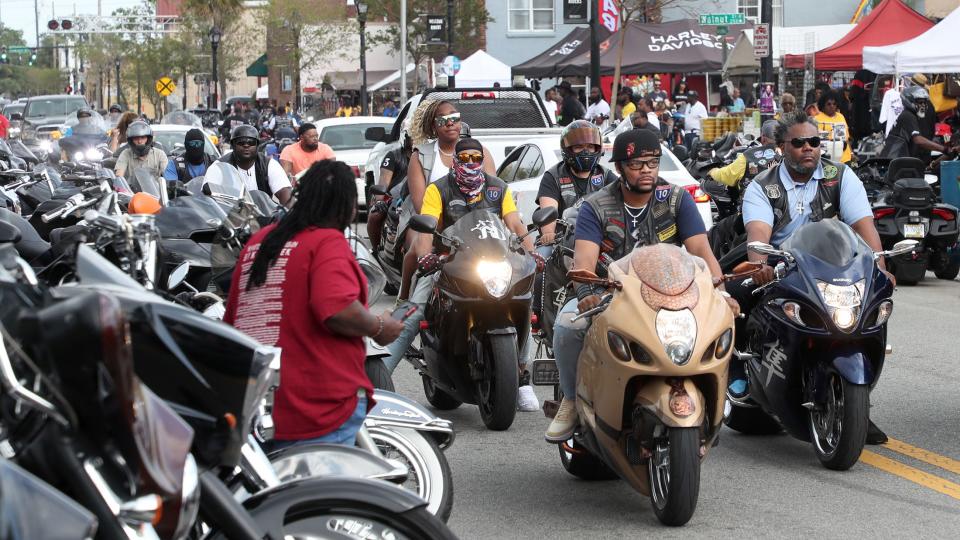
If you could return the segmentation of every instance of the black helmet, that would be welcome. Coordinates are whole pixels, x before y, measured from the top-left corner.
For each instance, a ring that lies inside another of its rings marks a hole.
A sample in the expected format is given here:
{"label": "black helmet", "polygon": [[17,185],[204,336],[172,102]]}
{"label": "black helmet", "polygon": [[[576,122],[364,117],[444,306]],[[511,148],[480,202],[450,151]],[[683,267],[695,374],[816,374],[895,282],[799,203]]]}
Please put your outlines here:
{"label": "black helmet", "polygon": [[[126,135],[128,144],[134,154],[141,157],[146,156],[152,146],[153,138],[153,134],[151,126],[143,121],[138,120],[131,123],[127,128]],[[142,145],[134,144],[133,139],[138,137],[147,137],[146,143]]]}
{"label": "black helmet", "polygon": [[259,140],[259,131],[254,127],[247,124],[243,124],[234,128],[231,132],[230,139],[231,143],[238,139],[247,138],[251,138],[255,140]]}
{"label": "black helmet", "polygon": [[[594,124],[585,120],[575,120],[566,126],[561,135],[561,146],[563,162],[570,168],[580,172],[591,172],[596,165],[602,154],[602,138],[599,128]],[[577,153],[572,152],[572,147],[577,145],[593,145],[597,147],[596,151],[585,150]]]}
{"label": "black helmet", "polygon": [[122,107],[118,104],[112,104],[109,108],[109,112],[122,112]]}
{"label": "black helmet", "polygon": [[903,91],[901,95],[901,100],[903,104],[904,108],[914,113],[918,112],[920,104],[925,101],[930,99],[928,91],[922,87],[918,86],[911,86]]}

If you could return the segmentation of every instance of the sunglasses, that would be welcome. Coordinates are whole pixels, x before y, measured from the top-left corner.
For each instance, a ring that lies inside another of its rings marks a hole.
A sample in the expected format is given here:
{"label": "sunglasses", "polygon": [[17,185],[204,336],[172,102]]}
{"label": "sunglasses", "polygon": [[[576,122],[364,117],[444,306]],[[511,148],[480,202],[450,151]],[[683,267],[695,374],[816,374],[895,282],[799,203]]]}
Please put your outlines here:
{"label": "sunglasses", "polygon": [[478,164],[483,162],[484,158],[483,154],[471,153],[461,153],[457,155],[457,160],[462,163],[469,163]]}
{"label": "sunglasses", "polygon": [[452,113],[447,115],[441,116],[436,118],[434,122],[437,127],[441,127],[461,122],[461,117],[460,113]]}
{"label": "sunglasses", "polygon": [[821,138],[818,136],[810,136],[812,137],[798,138],[794,138],[790,140],[790,143],[794,148],[799,149],[803,148],[805,144],[809,144],[811,147],[816,148],[820,147],[821,143]]}
{"label": "sunglasses", "polygon": [[241,147],[257,146],[258,142],[257,140],[250,138],[246,138],[244,139],[240,139],[233,141],[233,145]]}
{"label": "sunglasses", "polygon": [[636,159],[625,162],[625,167],[634,171],[641,171],[645,167],[654,170],[658,168],[660,163],[660,157],[656,157],[644,160]]}
{"label": "sunglasses", "polygon": [[185,146],[188,148],[201,148],[204,146],[204,142],[201,140],[194,140],[186,142]]}

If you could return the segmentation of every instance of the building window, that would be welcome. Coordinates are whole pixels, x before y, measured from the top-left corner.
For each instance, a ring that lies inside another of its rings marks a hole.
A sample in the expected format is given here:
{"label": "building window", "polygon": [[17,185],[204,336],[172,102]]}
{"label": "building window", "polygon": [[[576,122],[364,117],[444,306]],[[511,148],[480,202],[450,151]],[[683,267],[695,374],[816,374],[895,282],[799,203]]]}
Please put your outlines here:
{"label": "building window", "polygon": [[508,0],[508,32],[552,32],[554,28],[554,0]]}
{"label": "building window", "polygon": [[772,0],[772,18],[771,22],[774,27],[780,27],[784,26],[784,0]]}
{"label": "building window", "polygon": [[737,0],[737,4],[738,12],[743,14],[748,21],[759,24],[761,12],[760,5],[761,0]]}

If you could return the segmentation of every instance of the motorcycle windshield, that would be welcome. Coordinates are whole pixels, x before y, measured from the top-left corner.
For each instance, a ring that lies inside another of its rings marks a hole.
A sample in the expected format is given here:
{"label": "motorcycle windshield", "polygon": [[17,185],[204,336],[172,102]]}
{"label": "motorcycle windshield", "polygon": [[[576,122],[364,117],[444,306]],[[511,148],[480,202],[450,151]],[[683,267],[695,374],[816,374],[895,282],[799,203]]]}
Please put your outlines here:
{"label": "motorcycle windshield", "polygon": [[145,169],[136,169],[131,183],[135,192],[143,192],[155,197],[158,201],[162,200],[160,190],[162,186],[159,185],[162,180],[153,176],[150,172]]}
{"label": "motorcycle windshield", "polygon": [[470,252],[472,257],[497,260],[505,258],[508,254],[508,241],[512,233],[506,226],[500,217],[488,211],[473,211],[458,220],[455,224],[444,231],[444,235],[459,239],[462,243],[462,250]]}
{"label": "motorcycle windshield", "polygon": [[209,197],[201,196],[184,196],[173,199],[156,215],[156,224],[163,238],[188,238],[194,233],[200,231],[211,231],[216,229],[221,221],[227,218],[227,215],[219,205]]}
{"label": "motorcycle windshield", "polygon": [[95,285],[114,285],[133,290],[147,292],[143,286],[99,254],[93,249],[84,244],[78,244],[75,260],[76,266],[76,274],[80,283],[86,286]]}
{"label": "motorcycle windshield", "polygon": [[218,180],[214,181],[210,181],[208,173],[205,185],[209,187],[210,194],[215,197],[227,198],[238,200],[244,197],[246,193],[246,186],[237,168],[228,163],[217,161],[210,166],[219,169],[220,175]]}
{"label": "motorcycle windshield", "polygon": [[[3,532],[2,538],[10,540],[25,540],[35,538],[92,538],[97,527],[97,518],[83,507],[56,489],[8,460],[0,460],[0,523],[0,528]],[[38,519],[38,516],[47,516],[55,519]]]}
{"label": "motorcycle windshield", "polygon": [[186,111],[174,111],[163,116],[160,123],[167,125],[181,125],[202,128],[202,120],[196,115]]}
{"label": "motorcycle windshield", "polygon": [[783,250],[792,253],[800,252],[814,257],[830,265],[841,267],[846,267],[856,258],[870,249],[849,226],[837,219],[826,219],[821,221],[803,225],[786,241],[779,247]]}

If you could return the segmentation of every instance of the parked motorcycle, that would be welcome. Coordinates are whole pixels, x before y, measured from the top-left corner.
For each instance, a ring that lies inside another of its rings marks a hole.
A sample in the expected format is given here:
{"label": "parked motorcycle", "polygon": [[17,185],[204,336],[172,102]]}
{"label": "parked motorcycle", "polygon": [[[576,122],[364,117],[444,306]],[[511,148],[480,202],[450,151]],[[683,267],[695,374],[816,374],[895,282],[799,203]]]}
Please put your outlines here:
{"label": "parked motorcycle", "polygon": [[0,514],[0,540],[28,540],[40,538],[62,540],[86,540],[93,539],[97,529],[97,521],[94,515],[71,499],[45,482],[4,458],[0,463],[0,504],[4,510]]}
{"label": "parked motorcycle", "polygon": [[[504,430],[510,427],[516,414],[519,377],[519,353],[529,336],[530,310],[536,265],[520,246],[520,239],[513,235],[498,216],[486,211],[475,211],[467,214],[442,233],[436,232],[437,220],[431,216],[417,215],[410,218],[410,228],[418,232],[435,235],[450,251],[443,260],[435,288],[425,307],[425,318],[420,331],[423,358],[415,367],[422,375],[425,394],[430,404],[442,410],[456,409],[463,402],[477,404],[484,424],[491,430]],[[539,227],[557,218],[555,206],[536,211],[532,220]],[[419,279],[434,279],[422,275]]]}
{"label": "parked motorcycle", "polygon": [[[865,442],[869,418],[869,394],[882,372],[886,350],[887,322],[893,310],[892,284],[874,263],[879,256],[892,257],[910,252],[918,245],[916,240],[901,241],[888,251],[876,253],[846,224],[830,219],[803,225],[778,249],[759,242],[750,242],[749,249],[777,261],[774,281],[752,291],[759,298],[746,323],[746,349],[737,353],[746,366],[749,394],[742,399],[727,393],[726,426],[744,433],[770,433],[785,429],[793,438],[812,442],[819,461],[828,469],[845,470],[857,463]],[[743,285],[750,288],[753,279],[747,279]]]}
{"label": "parked motorcycle", "polygon": [[[383,203],[386,207],[386,215],[383,222],[380,245],[374,247],[373,254],[383,270],[387,281],[385,289],[388,294],[397,294],[401,285],[403,260],[405,252],[404,246],[409,219],[400,219],[406,215],[412,215],[412,200],[408,197],[403,197],[402,193],[406,185],[405,182],[401,182],[388,192],[383,186],[374,185],[370,187],[370,194],[384,197]],[[408,212],[404,213],[405,204]]]}
{"label": "parked motorcycle", "polygon": [[938,279],[953,280],[960,272],[960,260],[955,255],[960,228],[958,228],[958,209],[952,205],[939,203],[933,189],[924,178],[924,163],[917,158],[898,158],[891,161],[886,176],[886,183],[892,189],[872,207],[877,230],[884,248],[889,249],[902,239],[915,239],[920,242],[913,254],[890,258],[888,268],[895,276],[899,284],[914,285],[923,279],[928,269],[933,270]]}
{"label": "parked motorcycle", "polygon": [[[577,371],[577,410],[580,422],[572,438],[559,446],[561,462],[569,473],[587,480],[613,478],[617,474],[642,494],[649,495],[655,514],[662,523],[675,526],[685,524],[692,516],[698,500],[701,462],[717,440],[723,415],[723,390],[727,383],[727,367],[733,346],[733,316],[723,297],[716,291],[707,265],[674,246],[661,244],[638,249],[610,266],[608,280],[583,269],[570,272],[571,280],[598,285],[611,290],[596,308],[577,315],[576,319],[592,317]],[[559,400],[558,374],[554,360],[535,360],[533,384],[554,386]],[[555,414],[557,401],[544,410]]]}

